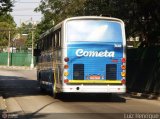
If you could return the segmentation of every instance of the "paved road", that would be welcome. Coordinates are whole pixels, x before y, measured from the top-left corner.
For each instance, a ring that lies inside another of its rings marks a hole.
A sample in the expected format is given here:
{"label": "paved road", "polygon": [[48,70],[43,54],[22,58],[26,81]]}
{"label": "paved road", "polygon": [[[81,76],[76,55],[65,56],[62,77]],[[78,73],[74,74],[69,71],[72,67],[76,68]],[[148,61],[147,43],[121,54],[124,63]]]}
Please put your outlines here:
{"label": "paved road", "polygon": [[140,117],[149,115],[140,115],[140,113],[148,113],[155,117],[160,119],[160,101],[152,100],[141,99],[137,99],[126,96],[115,95],[110,99],[105,95],[66,95],[59,99],[53,99],[51,93],[44,93],[40,92],[36,78],[36,70],[6,70],[2,69],[4,70],[0,70],[0,94],[5,98],[7,107],[8,116],[16,118],[20,118],[47,119],[51,119],[51,118],[55,119],[59,118],[70,119],[103,119],[107,118],[111,119],[122,118],[135,118],[140,119]]}

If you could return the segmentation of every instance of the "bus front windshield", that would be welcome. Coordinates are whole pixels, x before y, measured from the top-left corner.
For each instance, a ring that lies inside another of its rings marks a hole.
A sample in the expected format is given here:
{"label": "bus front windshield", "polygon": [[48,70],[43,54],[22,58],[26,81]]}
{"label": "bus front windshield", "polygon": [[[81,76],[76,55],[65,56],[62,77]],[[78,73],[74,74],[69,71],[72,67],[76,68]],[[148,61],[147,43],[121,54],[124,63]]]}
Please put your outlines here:
{"label": "bus front windshield", "polygon": [[68,21],[66,25],[66,37],[68,42],[90,42],[88,41],[95,42],[122,42],[122,31],[121,24],[119,22],[104,20],[70,20],[72,21]]}

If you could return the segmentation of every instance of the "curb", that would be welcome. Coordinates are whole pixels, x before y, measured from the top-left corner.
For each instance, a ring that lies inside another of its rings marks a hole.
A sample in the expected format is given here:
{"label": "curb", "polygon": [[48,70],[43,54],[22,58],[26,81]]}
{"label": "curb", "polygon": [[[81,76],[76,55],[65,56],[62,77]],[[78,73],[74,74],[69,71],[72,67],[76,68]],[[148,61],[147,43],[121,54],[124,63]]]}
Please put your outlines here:
{"label": "curb", "polygon": [[160,101],[160,94],[159,97],[156,99]]}
{"label": "curb", "polygon": [[36,70],[37,68],[36,67],[32,68],[25,66],[0,66],[0,69],[2,69],[15,70],[15,69],[18,70]]}
{"label": "curb", "polygon": [[152,94],[140,93],[136,92],[133,92],[129,93],[130,96],[134,98],[145,98],[151,100],[156,100],[160,101],[160,95]]}

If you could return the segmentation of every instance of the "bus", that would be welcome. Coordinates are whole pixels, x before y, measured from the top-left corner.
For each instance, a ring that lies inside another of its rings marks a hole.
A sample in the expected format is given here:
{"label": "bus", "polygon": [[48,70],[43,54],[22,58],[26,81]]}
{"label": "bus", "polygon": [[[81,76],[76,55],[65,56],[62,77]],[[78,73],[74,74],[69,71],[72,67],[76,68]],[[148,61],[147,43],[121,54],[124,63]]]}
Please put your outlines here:
{"label": "bus", "polygon": [[68,18],[63,21],[41,35],[37,43],[37,72],[37,78],[39,82],[41,91],[42,90],[50,89],[53,93],[53,95],[56,99],[57,94],[68,93],[104,93],[108,94],[117,93],[126,93],[126,46],[125,29],[124,22],[119,19],[110,17],[94,16],[82,16],[80,17],[76,17]]}

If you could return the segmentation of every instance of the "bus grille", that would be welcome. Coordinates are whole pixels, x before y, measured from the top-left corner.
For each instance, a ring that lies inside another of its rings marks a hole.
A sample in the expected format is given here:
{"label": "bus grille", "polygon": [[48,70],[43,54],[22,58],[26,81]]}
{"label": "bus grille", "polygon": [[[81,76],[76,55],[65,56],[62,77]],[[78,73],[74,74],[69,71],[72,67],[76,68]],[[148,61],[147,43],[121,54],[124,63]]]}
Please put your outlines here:
{"label": "bus grille", "polygon": [[84,80],[84,64],[73,64],[73,79],[76,80]]}
{"label": "bus grille", "polygon": [[116,80],[117,78],[116,71],[117,73],[117,65],[115,64],[106,64],[106,80]]}

